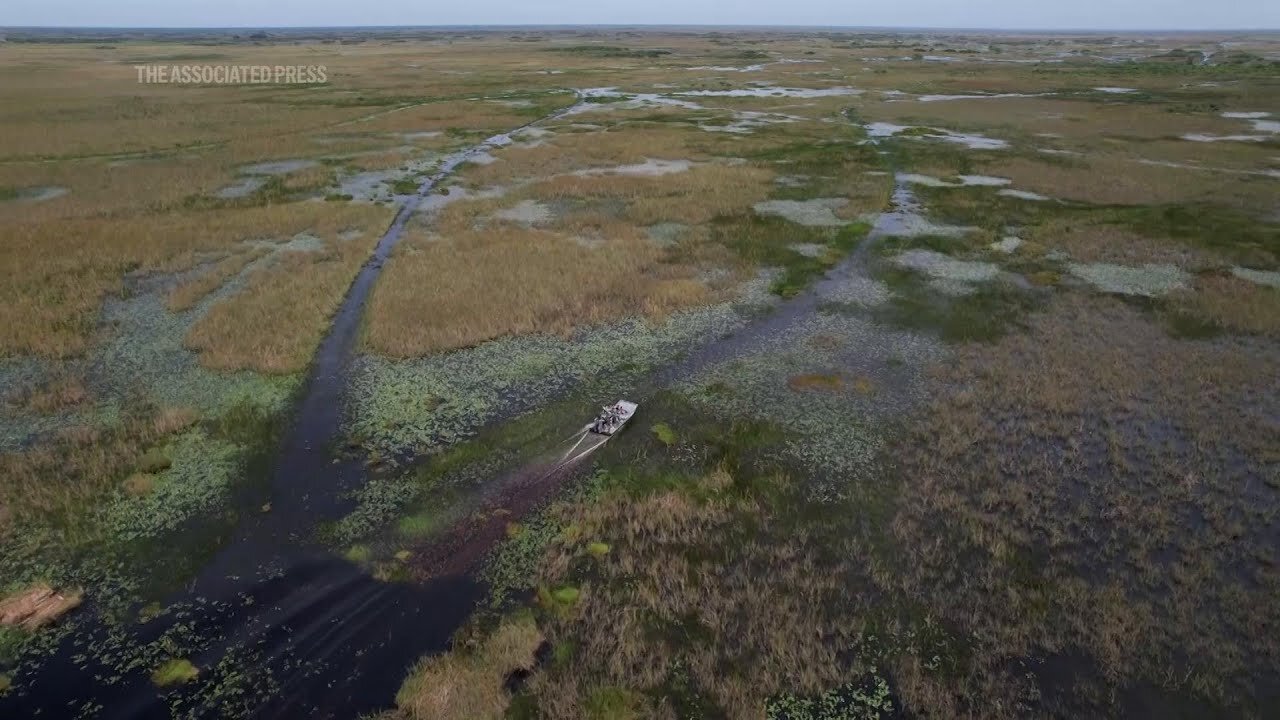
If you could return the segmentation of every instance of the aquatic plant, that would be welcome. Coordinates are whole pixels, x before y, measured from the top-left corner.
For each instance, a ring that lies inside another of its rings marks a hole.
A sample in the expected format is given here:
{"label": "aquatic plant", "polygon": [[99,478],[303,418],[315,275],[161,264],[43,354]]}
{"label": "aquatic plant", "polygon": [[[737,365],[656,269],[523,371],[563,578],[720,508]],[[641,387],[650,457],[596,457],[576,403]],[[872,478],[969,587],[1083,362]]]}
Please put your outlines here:
{"label": "aquatic plant", "polygon": [[1087,282],[1103,292],[1127,295],[1153,297],[1164,295],[1175,290],[1187,288],[1189,279],[1188,274],[1176,266],[1168,264],[1146,264],[1138,267],[1134,267],[1104,263],[1085,264],[1077,263],[1068,263],[1067,270],[1073,275]]}
{"label": "aquatic plant", "polygon": [[489,419],[546,401],[567,387],[606,375],[618,383],[640,377],[650,368],[710,338],[720,337],[743,325],[753,306],[764,301],[759,291],[768,285],[768,276],[763,276],[747,286],[742,297],[745,305],[725,304],[677,313],[655,326],[634,319],[593,329],[567,339],[541,335],[502,338],[473,348],[414,360],[396,361],[365,355],[354,363],[346,431],[367,448],[389,458],[408,451],[420,453],[459,442],[471,436]]}
{"label": "aquatic plant", "polygon": [[172,456],[171,465],[156,472],[150,491],[136,496],[121,496],[103,509],[105,521],[116,537],[127,539],[151,538],[177,529],[188,519],[214,510],[226,502],[230,488],[238,477],[244,448],[211,437],[202,429],[195,429],[179,436],[164,449]]}
{"label": "aquatic plant", "polygon": [[770,699],[765,706],[765,717],[769,720],[875,720],[894,716],[895,708],[887,681],[873,668],[869,668],[867,681],[847,684],[814,697],[803,697],[791,694],[784,694]]}
{"label": "aquatic plant", "polygon": [[167,687],[172,685],[188,683],[199,675],[199,669],[186,659],[170,659],[162,664],[151,673],[151,680],[157,687]]}
{"label": "aquatic plant", "polygon": [[973,283],[990,281],[1000,274],[1000,268],[994,264],[977,261],[965,261],[956,259],[944,254],[930,250],[914,249],[901,253],[892,260],[903,267],[923,273],[935,279],[966,283]]}
{"label": "aquatic plant", "polygon": [[[812,496],[833,499],[842,495],[844,485],[869,475],[887,436],[882,421],[899,415],[921,398],[915,383],[922,366],[943,353],[938,342],[910,332],[890,330],[864,319],[844,314],[823,312],[765,342],[763,346],[747,356],[713,365],[678,385],[695,404],[712,410],[768,420],[788,429],[791,435],[786,444],[788,456],[812,472]],[[842,383],[824,392],[796,391],[796,377],[829,378],[834,370],[854,370],[876,384],[894,386],[899,392],[867,394]],[[821,341],[828,336],[842,339],[838,346]]]}
{"label": "aquatic plant", "polygon": [[665,445],[670,446],[677,440],[677,436],[674,430],[668,424],[659,422],[654,424],[650,429],[657,439]]}

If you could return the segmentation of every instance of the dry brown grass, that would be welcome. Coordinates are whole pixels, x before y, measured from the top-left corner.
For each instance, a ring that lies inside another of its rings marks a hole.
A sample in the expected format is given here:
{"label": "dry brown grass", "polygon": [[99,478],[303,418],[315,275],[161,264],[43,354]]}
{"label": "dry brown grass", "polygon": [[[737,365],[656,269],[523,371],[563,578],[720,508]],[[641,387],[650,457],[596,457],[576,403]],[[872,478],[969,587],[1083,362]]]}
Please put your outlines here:
{"label": "dry brown grass", "polygon": [[126,419],[119,425],[105,428],[82,427],[69,429],[48,441],[30,449],[0,455],[0,531],[7,530],[6,524],[39,525],[58,528],[55,534],[72,546],[86,539],[82,533],[89,532],[80,522],[80,513],[117,489],[120,481],[135,470],[146,450],[195,421],[195,415],[189,411],[174,409]]}
{"label": "dry brown grass", "polygon": [[591,132],[571,132],[559,131],[541,145],[533,147],[508,147],[493,154],[499,161],[486,165],[468,167],[462,176],[468,182],[481,185],[506,185],[521,180],[540,178],[593,168],[600,169],[641,163],[648,159],[677,160],[703,160],[709,158],[697,145],[705,134],[695,128],[679,127],[644,127],[620,125],[603,131]]}
{"label": "dry brown grass", "polygon": [[600,247],[588,248],[574,238],[548,231],[505,226],[435,238],[418,235],[403,241],[372,296],[367,339],[376,351],[395,357],[412,357],[436,351],[470,346],[499,336],[535,333],[567,334],[578,328],[630,316],[658,318],[676,309],[708,301],[713,293],[697,279],[695,268],[663,262],[663,252],[636,232],[612,236]]}
{"label": "dry brown grass", "polygon": [[327,249],[319,252],[286,252],[269,267],[259,270],[249,277],[243,290],[231,297],[216,304],[192,326],[186,338],[186,346],[200,353],[201,364],[217,370],[253,370],[266,373],[287,373],[299,371],[306,367],[328,326],[328,321],[340,304],[355,275],[367,260],[371,247],[378,239],[377,233],[365,232],[362,240],[331,242]]}
{"label": "dry brown grass", "polygon": [[654,177],[622,175],[581,176],[563,175],[539,182],[527,189],[527,196],[545,200],[575,200],[580,199],[615,200],[627,203],[623,216],[640,226],[662,222],[703,223],[715,218],[749,211],[752,205],[768,197],[773,173],[768,169],[746,165],[709,164],[695,166],[686,171]]}
{"label": "dry brown grass", "polygon": [[300,170],[289,174],[282,180],[282,186],[286,191],[295,192],[310,192],[324,189],[334,184],[336,178],[335,173],[332,169],[322,166],[317,166]]}
{"label": "dry brown grass", "polygon": [[82,378],[73,376],[63,375],[54,378],[27,393],[16,398],[16,404],[27,410],[41,414],[53,414],[83,405],[90,397]]}
{"label": "dry brown grass", "polygon": [[991,163],[983,167],[984,173],[1012,179],[1015,187],[1058,199],[1108,205],[1138,205],[1189,202],[1215,202],[1231,207],[1252,208],[1265,207],[1267,197],[1274,194],[1274,181],[1266,178],[1245,178],[1207,174],[1203,171],[1138,164],[1125,158],[1103,155],[1067,165],[1019,158]]}
{"label": "dry brown grass", "polygon": [[[527,122],[527,115],[484,100],[413,103],[415,97],[470,97],[477,78],[408,70],[405,64],[440,60],[439,67],[520,67],[527,63],[527,48],[503,48],[502,43],[477,43],[466,51],[427,44],[412,48],[377,42],[360,47],[259,45],[188,48],[171,44],[131,43],[118,49],[65,45],[10,44],[0,48],[0,86],[9,100],[0,111],[0,190],[53,186],[69,189],[67,195],[43,202],[0,201],[0,355],[31,354],[59,358],[83,353],[104,296],[120,291],[125,272],[176,271],[193,266],[206,253],[226,254],[240,239],[285,237],[308,229],[323,215],[348,210],[295,203],[261,208],[202,210],[213,193],[236,180],[238,166],[251,162],[380,150],[387,154],[354,161],[380,166],[402,163],[398,150],[406,141],[393,131],[451,127],[508,129]],[[295,64],[301,51],[311,63],[330,65],[331,85],[314,89],[287,87],[187,87],[137,84],[134,64],[190,52],[221,56],[212,62],[257,65]],[[328,168],[318,167],[290,174],[282,180],[285,191],[307,192],[328,186],[333,176]],[[200,284],[192,284],[189,297],[175,297],[175,307],[183,307],[202,294]],[[521,86],[532,91],[552,83],[531,77]],[[445,147],[457,141],[446,134],[428,143]],[[315,142],[337,136],[338,143]]]}
{"label": "dry brown grass", "polygon": [[[579,531],[574,538],[560,538],[548,554],[541,580],[550,588],[564,583],[589,542],[605,542],[611,549],[580,589],[580,599],[571,612],[556,616],[547,630],[549,641],[574,643],[575,652],[564,665],[541,672],[530,681],[544,718],[582,718],[594,692],[602,687],[645,689],[662,686],[677,663],[687,669],[693,686],[734,718],[763,718],[765,699],[784,690],[815,694],[838,683],[842,672],[838,649],[849,646],[862,629],[861,624],[836,611],[846,590],[837,568],[809,536],[781,529],[768,512],[753,501],[731,500],[724,492],[735,480],[721,467],[700,480],[697,494],[716,498],[697,501],[681,491],[663,491],[640,499],[618,495],[568,510],[564,521]],[[639,717],[670,717],[671,707],[647,707]],[[749,538],[734,533],[744,520],[754,529]]]}
{"label": "dry brown grass", "polygon": [[0,626],[16,626],[28,631],[33,631],[51,623],[80,605],[83,598],[83,592],[77,589],[59,593],[46,584],[41,583],[25,591],[0,600]]}
{"label": "dry brown grass", "polygon": [[6,280],[0,288],[0,353],[65,357],[81,353],[96,325],[97,312],[105,295],[121,291],[124,274],[129,270],[171,272],[193,266],[203,252],[224,252],[242,241],[260,238],[285,238],[306,231],[328,236],[348,227],[372,228],[388,221],[386,209],[329,203],[299,202],[265,207],[70,219],[58,223],[30,222],[7,226],[0,242],[0,276]]}
{"label": "dry brown grass", "polygon": [[493,633],[474,650],[457,650],[444,655],[427,658],[412,670],[396,697],[397,710],[387,713],[382,717],[414,720],[500,720],[512,697],[505,687],[506,680],[513,672],[532,669],[535,662],[535,653],[544,640],[531,617],[504,620]]}
{"label": "dry brown grass", "polygon": [[1054,249],[1066,252],[1075,261],[1085,263],[1112,263],[1125,265],[1158,264],[1173,264],[1192,271],[1221,264],[1222,260],[1207,250],[1190,247],[1173,239],[1155,239],[1118,225],[1101,222],[1082,221],[1077,218],[1050,219],[1032,229],[1028,238],[1040,251]]}
{"label": "dry brown grass", "polygon": [[[431,102],[385,113],[376,118],[365,120],[352,125],[363,131],[378,132],[411,132],[442,131],[453,129],[480,133],[505,131],[524,125],[533,118],[499,103],[476,100],[451,100]],[[562,96],[563,105],[571,104],[573,96],[565,92]]]}
{"label": "dry brown grass", "polygon": [[231,256],[220,261],[206,271],[189,280],[178,285],[168,294],[166,304],[170,312],[181,312],[189,309],[210,293],[225,284],[227,280],[243,271],[246,266],[259,259],[270,251],[266,248],[253,248]]}
{"label": "dry brown grass", "polygon": [[1172,299],[1175,309],[1234,333],[1266,336],[1280,339],[1280,290],[1263,286],[1229,275],[1212,274],[1199,277],[1196,281],[1194,290],[1185,292]]}

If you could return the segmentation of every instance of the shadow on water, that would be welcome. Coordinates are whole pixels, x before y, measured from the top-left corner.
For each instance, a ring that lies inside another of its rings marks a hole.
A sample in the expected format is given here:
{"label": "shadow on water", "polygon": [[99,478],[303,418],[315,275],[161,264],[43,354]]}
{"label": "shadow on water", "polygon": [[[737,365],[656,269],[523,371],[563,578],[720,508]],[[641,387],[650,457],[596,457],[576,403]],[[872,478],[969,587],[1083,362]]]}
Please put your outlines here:
{"label": "shadow on water", "polygon": [[[253,515],[236,529],[234,536],[182,591],[166,599],[175,611],[124,627],[106,621],[90,606],[81,610],[78,630],[0,702],[0,717],[90,717],[119,718],[216,717],[347,718],[389,707],[409,667],[422,655],[447,649],[451,634],[468,618],[483,589],[466,574],[441,575],[416,584],[384,583],[308,541],[317,523],[338,518],[351,508],[350,492],[367,479],[360,459],[335,460],[333,450],[341,435],[347,378],[366,300],[407,223],[437,184],[464,162],[511,142],[508,132],[446,157],[415,194],[406,198],[393,221],[350,286],[314,358],[293,418],[271,466],[271,511]],[[200,668],[199,680],[172,690],[156,689],[149,676],[155,664],[166,659],[167,638],[182,638],[170,652]],[[146,655],[145,667],[126,667],[121,644],[135,648],[159,644],[160,652]],[[560,116],[564,109],[520,128]]]}

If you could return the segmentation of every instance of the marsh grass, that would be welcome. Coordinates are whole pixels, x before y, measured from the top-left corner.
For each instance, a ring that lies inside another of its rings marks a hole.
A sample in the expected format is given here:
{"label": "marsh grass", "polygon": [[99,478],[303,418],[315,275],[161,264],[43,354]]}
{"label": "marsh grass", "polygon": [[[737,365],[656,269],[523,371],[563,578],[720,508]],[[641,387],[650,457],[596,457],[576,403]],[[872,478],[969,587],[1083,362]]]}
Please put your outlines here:
{"label": "marsh grass", "polygon": [[205,271],[186,281],[179,284],[170,291],[166,299],[166,306],[172,312],[182,312],[191,308],[207,295],[223,285],[231,278],[241,272],[249,265],[260,259],[270,251],[266,248],[251,248],[221,260]]}
{"label": "marsh grass", "polygon": [[[9,226],[9,242],[0,245],[0,273],[11,280],[0,289],[0,350],[51,357],[68,357],[83,353],[95,328],[104,297],[124,291],[126,273],[172,272],[194,266],[203,252],[226,252],[246,240],[291,237],[307,230],[323,237],[354,226],[371,230],[388,222],[386,209],[305,202],[270,206],[103,218],[66,219],[58,223],[28,222]],[[252,334],[253,326],[242,322],[240,334]]]}
{"label": "marsh grass", "polygon": [[363,220],[355,226],[364,231],[358,239],[338,242],[333,224],[326,228],[330,241],[322,251],[286,251],[279,253],[271,266],[256,270],[247,278],[241,291],[216,303],[191,326],[184,344],[199,352],[202,366],[219,370],[250,369],[265,373],[294,373],[306,367],[327,328],[329,319],[339,306],[356,274],[365,263],[389,213],[381,208],[359,208],[360,212],[346,217]]}
{"label": "marsh grass", "polygon": [[1190,337],[1205,337],[1224,332],[1280,338],[1280,290],[1255,284],[1230,275],[1211,273],[1202,275],[1195,280],[1194,289],[1182,292],[1168,299],[1164,311],[1174,333]]}
{"label": "marsh grass", "polygon": [[90,400],[90,393],[82,378],[73,375],[61,374],[46,381],[38,386],[21,391],[6,400],[25,411],[46,415],[64,412],[82,406]]}
{"label": "marsh grass", "polygon": [[959,296],[948,295],[931,288],[914,272],[902,270],[886,270],[878,276],[894,291],[890,301],[876,310],[875,315],[883,322],[906,328],[935,332],[944,340],[950,342],[991,341],[1021,327],[1041,303],[1042,299],[1035,292],[1024,290],[1000,281],[977,284],[971,293]]}
{"label": "marsh grass", "polygon": [[[466,347],[507,335],[549,333],[567,336],[576,329],[635,315],[656,320],[679,308],[711,301],[716,295],[696,277],[696,269],[663,261],[663,252],[637,233],[614,237],[597,249],[587,250],[570,238],[548,231],[507,227],[495,230],[466,232],[446,239],[408,238],[403,242],[372,297],[367,340],[378,351],[394,357],[412,357],[435,351]],[[427,274],[436,279],[427,286],[416,281]]]}
{"label": "marsh grass", "polygon": [[[837,682],[842,664],[821,638],[856,633],[857,622],[832,610],[841,566],[813,535],[795,534],[793,485],[778,468],[755,466],[778,438],[777,432],[739,424],[733,432],[716,435],[711,424],[686,416],[677,422],[684,431],[678,443],[667,447],[657,438],[635,438],[608,450],[604,463],[632,460],[613,471],[594,500],[565,507],[561,521],[576,532],[561,534],[547,550],[541,576],[546,587],[572,586],[581,589],[571,608],[546,614],[548,638],[555,645],[571,644],[575,652],[538,672],[530,681],[530,691],[543,718],[593,717],[606,696],[640,718],[669,712],[673,698],[683,696],[734,718],[759,715],[768,696],[791,687],[816,692]],[[692,469],[683,460],[693,448],[704,448]],[[670,676],[679,667],[686,673],[678,692]],[[609,546],[607,555],[590,552],[597,542]],[[649,406],[659,413],[671,406],[670,400]]]}
{"label": "marsh grass", "polygon": [[1117,689],[1150,682],[1171,698],[1185,694],[1212,707],[1252,708],[1259,681],[1274,674],[1274,639],[1244,630],[1271,622],[1277,611],[1265,537],[1277,498],[1262,479],[1275,454],[1268,448],[1274,433],[1256,422],[1258,411],[1274,402],[1258,344],[1242,341],[1189,342],[1171,339],[1141,313],[1115,301],[1062,298],[1030,321],[1029,333],[1007,336],[994,345],[965,346],[952,366],[939,369],[938,386],[951,388],[899,445],[906,484],[894,522],[895,560],[874,570],[878,584],[908,593],[946,585],[948,592],[920,594],[932,614],[974,639],[969,666],[953,680],[929,679],[916,668],[893,666],[908,707],[937,707],[950,714],[1016,707],[1019,687],[1006,670],[1007,657],[1080,651],[1087,656],[1075,678],[1041,697],[1045,708],[1090,707],[1097,713],[1121,708]]}
{"label": "marsh grass", "polygon": [[397,709],[379,716],[388,720],[403,718],[409,720],[498,720],[503,717],[513,695],[507,688],[508,678],[515,673],[532,669],[535,663],[535,653],[544,640],[532,617],[526,614],[505,619],[486,637],[442,655],[425,659],[412,670],[396,697]]}
{"label": "marsh grass", "polygon": [[86,528],[77,521],[84,508],[116,489],[116,483],[142,463],[152,467],[157,461],[147,459],[144,449],[182,428],[160,420],[158,415],[145,413],[128,419],[118,427],[102,429],[85,428],[80,432],[68,432],[61,438],[26,451],[7,453],[0,457],[4,485],[0,492],[5,510],[3,515],[9,526],[51,523],[70,541]]}
{"label": "marsh grass", "polygon": [[[718,217],[710,226],[710,241],[726,246],[745,262],[752,265],[783,268],[784,272],[771,289],[785,298],[796,295],[835,264],[863,240],[870,227],[863,223],[854,223],[838,229],[803,227],[777,217],[750,215]],[[828,252],[812,256],[795,252],[790,246],[799,243],[809,243],[826,247]]]}

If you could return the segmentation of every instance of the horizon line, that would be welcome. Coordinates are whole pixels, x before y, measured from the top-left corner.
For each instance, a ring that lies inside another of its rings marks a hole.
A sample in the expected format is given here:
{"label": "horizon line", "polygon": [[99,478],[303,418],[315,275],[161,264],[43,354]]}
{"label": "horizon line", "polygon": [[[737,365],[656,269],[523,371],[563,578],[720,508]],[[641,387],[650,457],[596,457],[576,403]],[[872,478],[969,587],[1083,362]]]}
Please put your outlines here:
{"label": "horizon line", "polygon": [[223,31],[250,30],[379,30],[520,29],[585,28],[692,29],[757,29],[911,31],[948,32],[1133,33],[1139,34],[1162,33],[1280,33],[1280,27],[1268,28],[1189,28],[1043,27],[930,26],[774,24],[642,23],[536,23],[514,24],[484,23],[429,25],[233,25],[151,26],[129,25],[0,25],[0,31],[43,30],[181,31],[186,30]]}

